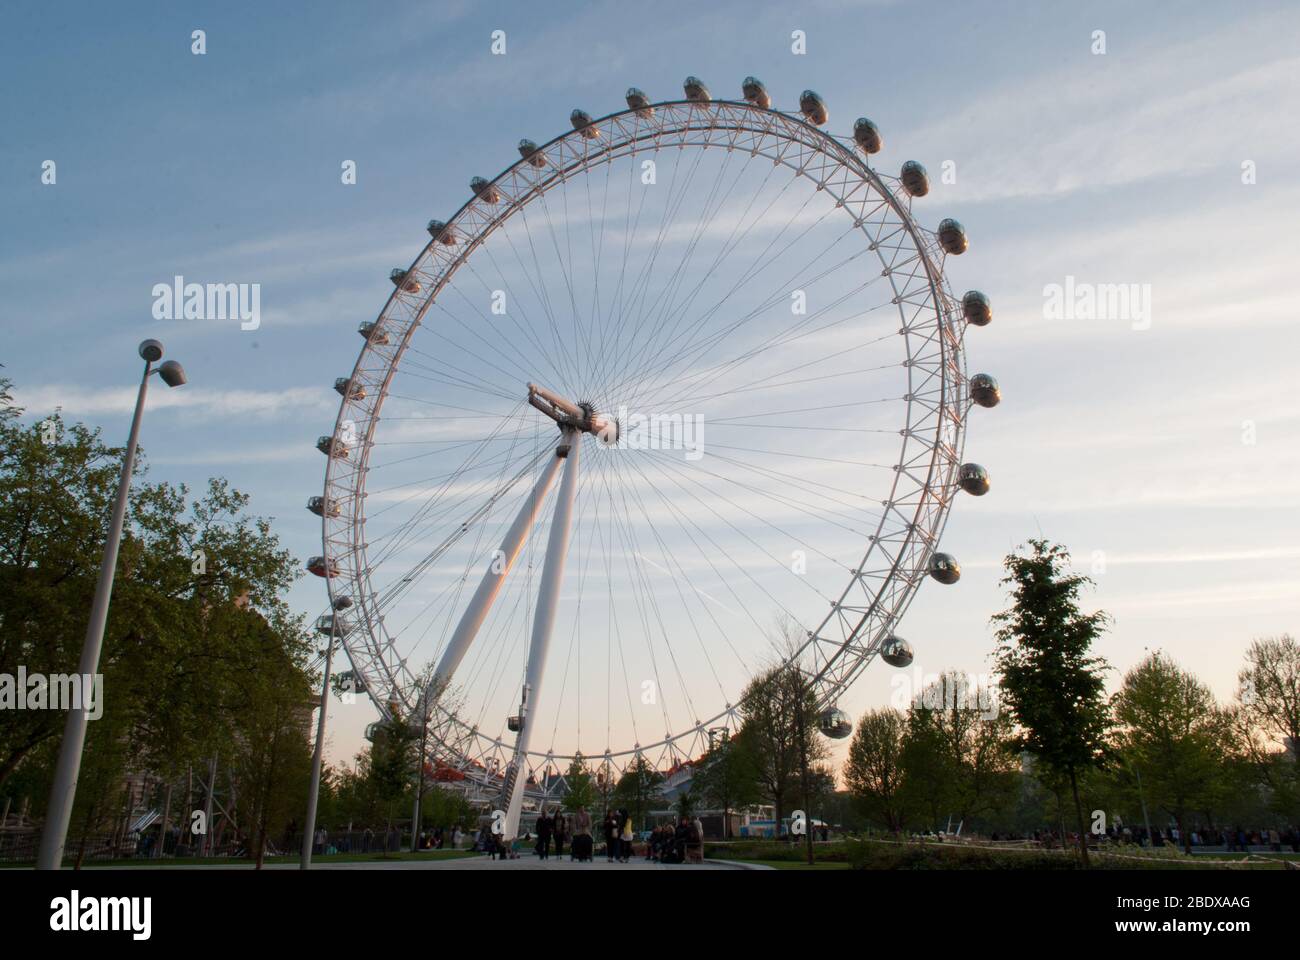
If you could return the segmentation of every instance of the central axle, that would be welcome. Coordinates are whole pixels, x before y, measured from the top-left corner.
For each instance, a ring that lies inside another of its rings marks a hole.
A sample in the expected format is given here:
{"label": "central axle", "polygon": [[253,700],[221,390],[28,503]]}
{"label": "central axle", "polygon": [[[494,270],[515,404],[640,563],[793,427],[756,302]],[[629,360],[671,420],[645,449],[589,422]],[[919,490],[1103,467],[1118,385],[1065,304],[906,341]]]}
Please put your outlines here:
{"label": "central axle", "polygon": [[571,430],[595,434],[604,442],[611,445],[618,441],[619,427],[618,421],[597,413],[590,403],[571,401],[533,383],[528,383],[528,403],[557,422],[562,430]]}

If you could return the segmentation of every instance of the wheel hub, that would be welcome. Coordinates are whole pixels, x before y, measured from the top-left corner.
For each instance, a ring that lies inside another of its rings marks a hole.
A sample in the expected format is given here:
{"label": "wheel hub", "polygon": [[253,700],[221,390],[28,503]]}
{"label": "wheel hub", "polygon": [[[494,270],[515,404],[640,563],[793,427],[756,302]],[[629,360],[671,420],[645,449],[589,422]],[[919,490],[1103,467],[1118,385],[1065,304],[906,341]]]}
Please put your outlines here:
{"label": "wheel hub", "polygon": [[536,384],[528,383],[528,403],[557,422],[561,430],[596,434],[603,442],[613,445],[619,438],[619,424],[617,420],[598,413],[590,403],[572,401]]}

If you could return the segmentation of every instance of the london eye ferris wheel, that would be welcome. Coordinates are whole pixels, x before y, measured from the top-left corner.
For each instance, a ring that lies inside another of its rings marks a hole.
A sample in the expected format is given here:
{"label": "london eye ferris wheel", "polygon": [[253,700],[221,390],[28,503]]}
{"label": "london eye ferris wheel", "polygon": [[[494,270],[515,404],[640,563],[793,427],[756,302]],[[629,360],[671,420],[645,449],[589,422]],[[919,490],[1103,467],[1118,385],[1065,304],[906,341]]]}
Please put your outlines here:
{"label": "london eye ferris wheel", "polygon": [[563,789],[563,772],[575,757],[616,772],[638,757],[662,769],[701,754],[716,731],[736,728],[740,693],[759,668],[779,662],[798,666],[816,694],[824,734],[843,738],[852,728],[837,700],[876,656],[901,667],[913,657],[897,626],[924,579],[955,584],[961,569],[939,542],[957,492],[987,493],[988,472],[962,459],[967,412],[1000,401],[996,379],[965,372],[965,331],[991,322],[989,298],[976,290],[954,297],[943,274],[946,260],[967,250],[964,227],[948,218],[930,230],[917,222],[913,203],[930,191],[925,167],[909,160],[892,176],[869,165],[884,144],[878,127],[863,117],[844,138],[829,134],[826,102],[805,90],[795,111],[776,109],[761,81],[747,77],[738,100],[718,100],[693,76],[680,99],[656,102],[632,88],[625,109],[597,118],[575,109],[569,130],[548,141],[520,140],[517,160],[493,178],[475,177],[459,211],[428,223],[429,238],[409,266],[392,270],[393,291],[377,317],[360,325],[363,344],[350,374],[334,383],[342,398],[334,430],[317,444],[328,460],[323,491],[308,507],[322,519],[323,549],[307,566],[327,583],[332,611],[319,625],[342,640],[355,678],[387,721],[425,718],[435,759],[500,798],[512,836],[526,795]]}

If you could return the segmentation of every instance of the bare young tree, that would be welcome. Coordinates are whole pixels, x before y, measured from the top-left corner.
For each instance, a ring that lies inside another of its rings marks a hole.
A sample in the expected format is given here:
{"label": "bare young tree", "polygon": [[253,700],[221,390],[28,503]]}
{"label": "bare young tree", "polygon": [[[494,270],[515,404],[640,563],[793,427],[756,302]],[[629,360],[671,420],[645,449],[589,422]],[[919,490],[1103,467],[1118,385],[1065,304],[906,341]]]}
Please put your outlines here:
{"label": "bare young tree", "polygon": [[1300,808],[1300,644],[1288,634],[1279,637],[1256,640],[1246,652],[1246,666],[1238,674],[1240,686],[1236,704],[1226,712],[1232,735],[1232,746],[1253,769],[1258,780],[1268,788],[1275,809],[1292,819]]}
{"label": "bare young tree", "polygon": [[813,765],[827,757],[826,747],[817,734],[817,707],[815,693],[809,682],[809,676],[793,659],[802,633],[797,624],[787,618],[778,618],[772,644],[782,659],[752,679],[740,699],[741,728],[737,738],[751,760],[762,796],[773,803],[776,834],[791,802],[799,797],[807,811],[813,788]]}

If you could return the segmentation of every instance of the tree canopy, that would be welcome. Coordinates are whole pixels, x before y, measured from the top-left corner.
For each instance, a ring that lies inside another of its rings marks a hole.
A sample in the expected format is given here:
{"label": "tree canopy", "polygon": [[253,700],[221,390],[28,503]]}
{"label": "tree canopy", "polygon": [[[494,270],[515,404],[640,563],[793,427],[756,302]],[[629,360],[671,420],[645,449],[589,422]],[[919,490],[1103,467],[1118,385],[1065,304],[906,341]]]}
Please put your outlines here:
{"label": "tree canopy", "polygon": [[[197,497],[185,486],[147,482],[148,463],[142,452],[137,458],[99,670],[103,677],[103,715],[90,725],[72,828],[93,832],[121,809],[114,799],[129,769],[168,781],[216,756],[236,766],[244,784],[236,793],[248,818],[240,830],[251,839],[275,828],[295,812],[285,793],[306,748],[312,678],[308,667],[313,647],[304,621],[290,610],[282,595],[298,574],[297,563],[272,531],[269,519],[249,514],[249,498],[218,477]],[[104,444],[98,430],[55,415],[24,426],[19,409],[4,403],[0,413],[0,673],[67,674],[77,670],[124,450]],[[34,812],[43,808],[63,727],[62,710],[14,711],[0,729],[0,792],[30,798]]]}

